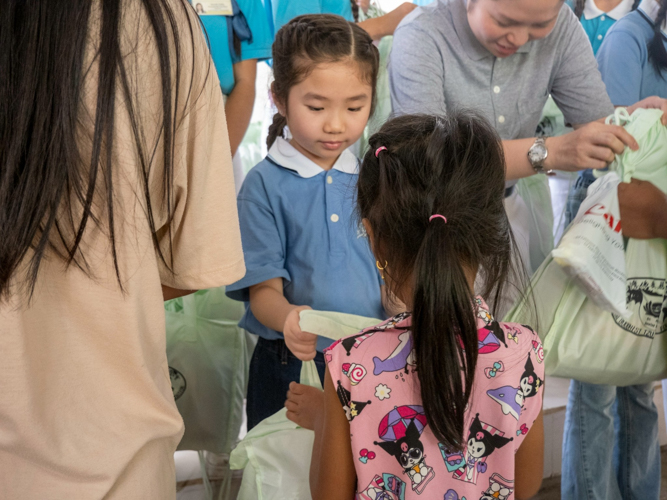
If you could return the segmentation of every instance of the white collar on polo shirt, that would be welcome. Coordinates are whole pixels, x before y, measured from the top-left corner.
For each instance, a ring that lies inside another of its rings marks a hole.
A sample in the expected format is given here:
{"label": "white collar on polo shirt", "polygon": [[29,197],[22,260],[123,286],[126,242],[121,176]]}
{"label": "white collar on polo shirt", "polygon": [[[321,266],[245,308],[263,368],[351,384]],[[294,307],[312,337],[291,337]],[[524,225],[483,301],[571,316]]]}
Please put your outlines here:
{"label": "white collar on polo shirt", "polygon": [[[654,21],[656,19],[660,5],[656,0],[642,0],[638,8],[642,10],[648,17]],[[667,21],[666,19],[661,28],[662,33],[667,37]]]}
{"label": "white collar on polo shirt", "polygon": [[[286,140],[279,136],[269,150],[268,157],[273,161],[284,168],[295,171],[299,175],[304,178],[311,178],[325,171],[319,166],[300,152]],[[346,148],[337,159],[332,168],[345,173],[352,174],[358,173],[358,161],[354,154]]]}
{"label": "white collar on polo shirt", "polygon": [[604,12],[597,7],[594,0],[586,0],[583,15],[586,20],[594,19],[602,15],[604,15],[614,20],[618,20],[630,12],[631,12],[634,0],[621,0],[621,2],[609,12]]}

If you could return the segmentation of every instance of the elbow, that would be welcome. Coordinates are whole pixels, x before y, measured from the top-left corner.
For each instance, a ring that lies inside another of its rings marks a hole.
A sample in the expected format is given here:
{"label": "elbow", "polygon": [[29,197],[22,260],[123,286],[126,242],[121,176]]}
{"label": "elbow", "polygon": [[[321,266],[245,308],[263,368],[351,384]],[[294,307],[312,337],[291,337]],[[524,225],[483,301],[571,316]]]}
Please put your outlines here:
{"label": "elbow", "polygon": [[515,489],[515,500],[528,500],[534,497],[539,492],[543,479],[539,478],[526,487],[520,488]]}

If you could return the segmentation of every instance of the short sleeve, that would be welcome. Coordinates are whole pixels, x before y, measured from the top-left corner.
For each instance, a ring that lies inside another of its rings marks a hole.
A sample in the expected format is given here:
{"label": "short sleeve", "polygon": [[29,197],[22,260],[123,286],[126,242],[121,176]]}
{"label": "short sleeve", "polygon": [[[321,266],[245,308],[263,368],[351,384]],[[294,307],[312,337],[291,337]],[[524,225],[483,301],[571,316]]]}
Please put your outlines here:
{"label": "short sleeve", "polygon": [[321,0],[321,12],[325,14],[332,14],[339,15],[351,22],[354,22],[354,18],[352,13],[351,4],[350,0]]}
{"label": "short sleeve", "polygon": [[[166,220],[166,211],[163,206],[162,222],[156,222],[159,245],[168,262],[173,261],[172,272],[160,263],[161,283],[179,289],[202,289],[226,285],[240,279],[245,271],[236,204],[232,162],[222,96],[218,79],[213,67],[203,34],[192,14],[190,21],[193,35],[194,51],[186,47],[181,50],[182,57],[178,125],[174,138],[173,199],[171,220]],[[190,39],[183,35],[184,45]],[[189,93],[184,90],[191,88]]]}
{"label": "short sleeve", "polygon": [[350,378],[343,376],[342,369],[343,363],[350,363],[350,357],[346,355],[346,353],[342,343],[344,339],[335,341],[331,346],[326,348],[323,352],[326,364],[329,371],[334,390],[339,394],[345,390],[350,395],[352,388],[352,384]]}
{"label": "short sleeve", "polygon": [[398,115],[417,113],[424,113],[442,115],[446,114],[446,104],[444,98],[444,85],[445,69],[439,48],[431,36],[410,24],[399,26],[394,35],[392,50],[389,57],[388,69],[390,93],[393,112]]}
{"label": "short sleeve", "polygon": [[614,108],[607,94],[598,69],[591,45],[583,28],[570,9],[563,5],[560,16],[564,18],[564,25],[560,33],[559,56],[550,92],[556,103],[563,113],[567,124],[580,125],[594,121],[607,116],[613,112]]}
{"label": "short sleeve", "polygon": [[285,266],[285,231],[281,226],[279,214],[275,214],[269,199],[263,177],[256,166],[247,176],[239,193],[238,206],[243,248],[247,270],[245,275],[242,279],[227,287],[226,292],[229,297],[236,300],[249,301],[249,287],[263,282],[273,278],[282,278],[288,281],[292,280]]}
{"label": "short sleeve", "polygon": [[629,106],[639,101],[640,97],[642,74],[642,59],[646,57],[646,45],[641,43],[634,35],[624,30],[612,28],[607,34],[597,54],[597,59],[603,82],[605,83],[608,95],[615,106]]}
{"label": "short sleeve", "polygon": [[272,36],[264,5],[261,0],[246,0],[238,3],[247,21],[252,34],[252,42],[245,41],[241,42],[241,60],[255,59],[264,60],[271,58],[272,40]]}
{"label": "short sleeve", "polygon": [[524,400],[524,405],[520,413],[516,430],[516,438],[513,443],[516,450],[518,449],[537,418],[543,406],[544,386],[544,379],[545,375],[543,350],[541,342],[538,335],[532,330],[524,326],[512,325],[522,332],[518,335],[521,339],[521,343],[522,349],[528,352],[524,359],[522,378],[520,382],[520,387],[529,387],[530,391]]}

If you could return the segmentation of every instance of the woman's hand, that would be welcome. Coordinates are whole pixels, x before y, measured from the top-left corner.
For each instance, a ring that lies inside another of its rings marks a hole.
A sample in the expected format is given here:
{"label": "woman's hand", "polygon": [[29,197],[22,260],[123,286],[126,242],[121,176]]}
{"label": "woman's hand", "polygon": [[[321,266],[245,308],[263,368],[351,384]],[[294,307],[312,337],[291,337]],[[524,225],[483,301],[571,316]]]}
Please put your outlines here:
{"label": "woman's hand", "polygon": [[317,335],[309,332],[305,332],[301,330],[299,323],[300,318],[299,313],[304,310],[313,309],[308,306],[297,306],[290,311],[285,320],[283,331],[286,345],[295,356],[302,361],[309,361],[315,358],[316,354]]}
{"label": "woman's hand", "polygon": [[632,179],[630,183],[621,183],[618,187],[618,193],[621,216],[623,236],[638,239],[667,238],[667,196],[650,182]]}
{"label": "woman's hand", "polygon": [[638,150],[638,145],[634,138],[621,126],[604,124],[599,122],[592,122],[562,136],[548,138],[546,144],[548,151],[548,156],[544,163],[544,168],[568,171],[575,171],[589,169],[601,169],[607,167],[614,159],[616,154],[621,154],[627,146],[634,150]]}
{"label": "woman's hand", "polygon": [[628,113],[631,114],[636,110],[641,108],[644,109],[659,109],[663,111],[663,114],[661,120],[662,124],[667,126],[667,99],[661,98],[657,96],[652,96],[644,99],[627,108]]}

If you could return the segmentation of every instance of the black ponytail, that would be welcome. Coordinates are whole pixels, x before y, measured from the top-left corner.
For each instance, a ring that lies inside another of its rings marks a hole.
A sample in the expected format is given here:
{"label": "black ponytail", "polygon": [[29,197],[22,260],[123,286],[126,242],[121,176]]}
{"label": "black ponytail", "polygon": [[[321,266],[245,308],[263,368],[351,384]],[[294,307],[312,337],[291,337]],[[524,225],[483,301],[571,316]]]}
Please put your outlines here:
{"label": "black ponytail", "polygon": [[585,4],[586,0],[575,0],[574,7],[574,13],[577,19],[580,19],[583,13],[585,8]]}
{"label": "black ponytail", "polygon": [[277,138],[283,136],[285,126],[287,125],[287,121],[285,117],[279,113],[275,113],[274,115],[272,124],[269,127],[267,139],[267,148],[271,148]]}
{"label": "black ponytail", "polygon": [[[472,391],[478,352],[475,300],[469,281],[479,270],[484,282],[482,294],[492,304],[499,304],[508,276],[519,276],[513,265],[513,240],[504,207],[505,167],[501,143],[495,131],[487,121],[473,113],[463,112],[442,117],[407,115],[389,120],[369,141],[371,146],[363,160],[358,181],[357,200],[359,215],[368,221],[372,230],[372,245],[378,261],[387,262],[385,278],[390,289],[400,297],[406,289],[412,290],[412,331],[422,402],[429,425],[435,436],[444,446],[453,449],[462,449],[464,440],[464,414]],[[375,151],[382,146],[387,147],[375,157]],[[446,218],[437,217],[429,220],[436,213]]]}
{"label": "black ponytail", "polygon": [[653,26],[654,36],[648,44],[648,57],[656,72],[664,79],[666,79],[662,71],[667,71],[667,50],[665,47],[665,43],[666,39],[664,34],[662,33],[661,28],[667,18],[667,0],[662,0],[655,20],[654,21]]}

